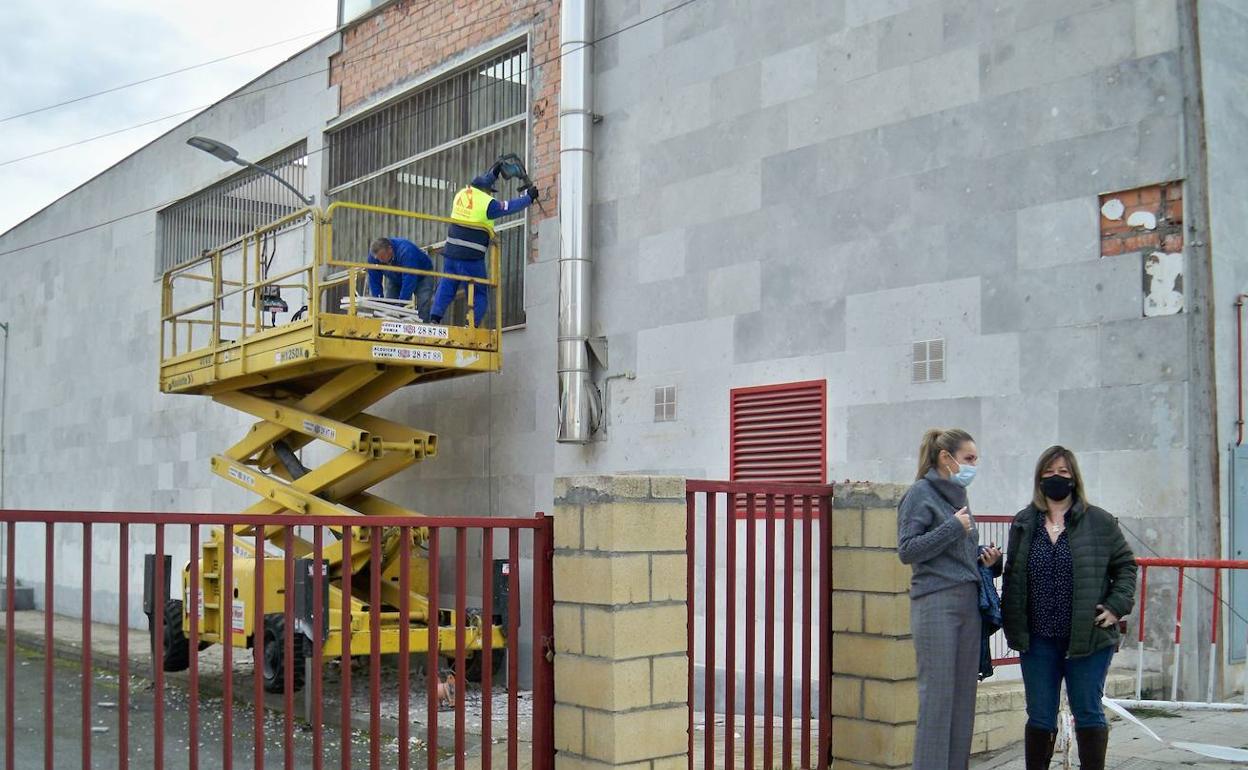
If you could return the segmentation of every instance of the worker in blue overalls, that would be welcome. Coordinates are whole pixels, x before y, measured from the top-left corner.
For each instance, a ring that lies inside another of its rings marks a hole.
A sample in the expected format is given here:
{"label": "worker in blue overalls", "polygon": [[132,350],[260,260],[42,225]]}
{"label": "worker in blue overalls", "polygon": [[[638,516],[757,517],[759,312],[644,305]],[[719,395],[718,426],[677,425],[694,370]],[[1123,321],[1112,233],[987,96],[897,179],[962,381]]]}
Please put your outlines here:
{"label": "worker in blue overalls", "polygon": [[[416,300],[415,307],[422,320],[427,319],[434,290],[435,276],[375,269],[367,270],[370,293],[373,297],[410,301],[415,296]],[[371,242],[368,263],[413,269],[433,271],[433,263],[427,253],[410,241],[402,238],[382,238]]]}
{"label": "worker in blue overalls", "polygon": [[[536,186],[531,184],[522,189],[522,196],[500,203],[493,198],[498,171],[497,164],[487,172],[473,179],[471,184],[460,191],[454,199],[451,217],[456,222],[449,226],[444,253],[443,273],[483,279],[488,278],[486,257],[489,250],[490,235],[483,227],[492,227],[495,219],[522,211],[538,199],[539,192]],[[441,278],[432,305],[430,319],[435,323],[441,323],[444,313],[465,281],[446,278]],[[473,289],[474,326],[481,326],[488,307],[487,286],[478,284]]]}

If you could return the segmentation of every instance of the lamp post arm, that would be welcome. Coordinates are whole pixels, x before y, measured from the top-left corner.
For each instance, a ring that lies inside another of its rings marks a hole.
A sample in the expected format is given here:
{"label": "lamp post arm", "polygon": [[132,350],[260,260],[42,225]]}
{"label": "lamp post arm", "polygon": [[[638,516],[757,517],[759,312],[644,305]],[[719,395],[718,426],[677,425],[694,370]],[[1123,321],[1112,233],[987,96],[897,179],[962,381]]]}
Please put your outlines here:
{"label": "lamp post arm", "polygon": [[306,196],[297,188],[272,171],[252,162],[244,160],[240,158],[236,158],[234,162],[241,166],[250,168],[260,172],[272,178],[295,194],[297,198],[307,206],[311,206],[314,202],[314,198]]}

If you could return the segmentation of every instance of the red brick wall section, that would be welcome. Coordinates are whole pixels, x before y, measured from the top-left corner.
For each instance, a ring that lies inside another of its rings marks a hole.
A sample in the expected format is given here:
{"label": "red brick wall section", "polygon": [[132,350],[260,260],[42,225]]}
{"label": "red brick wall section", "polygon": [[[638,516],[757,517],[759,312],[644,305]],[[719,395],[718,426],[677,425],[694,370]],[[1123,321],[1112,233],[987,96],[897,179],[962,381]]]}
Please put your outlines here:
{"label": "red brick wall section", "polygon": [[1128,253],[1160,251],[1167,253],[1179,253],[1183,246],[1183,218],[1182,181],[1174,181],[1118,192],[1100,195],[1101,213],[1100,225],[1101,237],[1101,255],[1105,257]]}
{"label": "red brick wall section", "polygon": [[532,208],[530,260],[535,258],[536,223],[547,216],[557,216],[559,154],[558,113],[560,73],[559,46],[560,0],[400,0],[342,32],[342,50],[330,60],[330,83],[340,87],[340,109],[345,112],[379,93],[409,82],[413,83],[451,59],[478,51],[482,46],[510,32],[529,31],[530,99],[530,141],[529,170],[535,184],[541,189],[543,214],[537,207]]}

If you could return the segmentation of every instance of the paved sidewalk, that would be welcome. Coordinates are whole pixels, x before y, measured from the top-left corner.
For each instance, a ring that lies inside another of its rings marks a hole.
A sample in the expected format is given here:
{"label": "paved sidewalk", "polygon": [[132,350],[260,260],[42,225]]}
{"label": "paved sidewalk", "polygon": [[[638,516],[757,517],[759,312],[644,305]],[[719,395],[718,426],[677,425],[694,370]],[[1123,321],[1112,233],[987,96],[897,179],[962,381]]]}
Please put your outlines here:
{"label": "paved sidewalk", "polygon": [[[1161,744],[1124,720],[1113,718],[1111,722],[1111,736],[1106,768],[1125,770],[1160,770],[1164,768],[1194,768],[1198,770],[1220,770],[1241,765],[1233,762],[1221,761]],[[1140,716],[1142,721],[1165,740],[1215,744],[1237,748],[1248,748],[1248,712],[1174,711],[1166,715]],[[1006,749],[972,758],[971,767],[975,770],[1021,770],[1025,767],[1022,742]],[[1078,767],[1077,749],[1071,749],[1071,767]],[[1059,758],[1055,757],[1051,767],[1062,768]]]}

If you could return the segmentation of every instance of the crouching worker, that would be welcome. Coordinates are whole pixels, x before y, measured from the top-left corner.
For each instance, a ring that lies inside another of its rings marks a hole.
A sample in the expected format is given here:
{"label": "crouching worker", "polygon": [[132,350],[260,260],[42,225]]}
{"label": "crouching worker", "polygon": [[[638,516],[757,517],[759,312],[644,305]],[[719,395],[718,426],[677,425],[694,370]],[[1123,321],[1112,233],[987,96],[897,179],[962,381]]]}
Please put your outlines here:
{"label": "crouching worker", "polygon": [[[368,271],[369,290],[372,297],[411,301],[414,295],[416,309],[422,320],[428,319],[431,301],[434,292],[435,276],[375,269]],[[433,263],[427,253],[410,241],[402,238],[382,238],[372,241],[367,263],[421,270],[433,271]]]}

